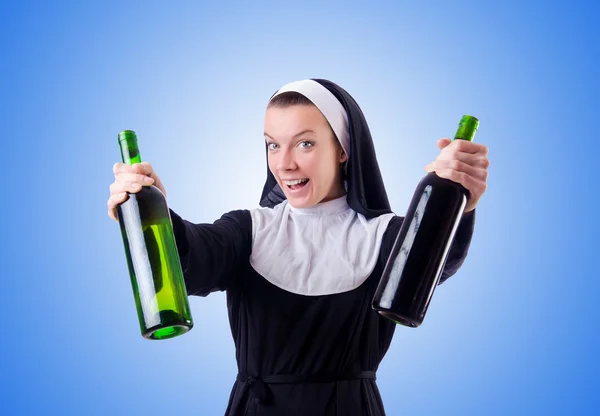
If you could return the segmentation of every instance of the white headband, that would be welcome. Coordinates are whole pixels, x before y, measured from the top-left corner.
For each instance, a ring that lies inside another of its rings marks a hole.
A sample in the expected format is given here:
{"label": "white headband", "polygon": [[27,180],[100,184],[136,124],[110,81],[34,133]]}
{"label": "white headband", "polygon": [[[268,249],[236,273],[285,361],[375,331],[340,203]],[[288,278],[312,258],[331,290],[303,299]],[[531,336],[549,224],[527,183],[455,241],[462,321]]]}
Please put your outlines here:
{"label": "white headband", "polygon": [[350,148],[348,128],[348,117],[344,108],[337,98],[326,88],[319,83],[313,80],[302,80],[289,83],[285,85],[275,93],[271,100],[278,95],[285,92],[294,91],[300,93],[311,101],[323,114],[333,130],[348,158],[350,157]]}

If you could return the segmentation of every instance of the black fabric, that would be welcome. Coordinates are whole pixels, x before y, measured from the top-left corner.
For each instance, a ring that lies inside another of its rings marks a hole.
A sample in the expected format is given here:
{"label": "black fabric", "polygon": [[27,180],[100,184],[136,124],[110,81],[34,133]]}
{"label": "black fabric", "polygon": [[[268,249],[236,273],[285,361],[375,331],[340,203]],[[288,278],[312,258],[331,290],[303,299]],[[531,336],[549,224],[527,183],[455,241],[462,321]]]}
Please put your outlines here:
{"label": "black fabric", "polygon": [[[362,371],[357,373],[339,374],[281,374],[269,376],[251,376],[245,373],[239,373],[236,378],[238,382],[242,382],[247,388],[249,396],[252,397],[255,404],[266,405],[272,404],[272,394],[268,386],[274,384],[291,384],[314,383],[331,383],[363,379],[371,379],[376,380],[376,371]],[[244,402],[238,401],[238,409],[231,410],[233,414],[240,413],[239,407]]]}
{"label": "black fabric", "polygon": [[[171,210],[171,216],[180,254],[188,294],[202,296],[218,290],[226,290],[229,322],[235,347],[238,377],[234,380],[225,416],[365,416],[385,416],[384,407],[374,375],[391,344],[396,327],[395,323],[378,315],[370,306],[373,296],[403,219],[397,215],[392,219],[383,237],[377,264],[371,275],[362,285],[348,292],[318,296],[304,296],[291,293],[272,284],[252,269],[249,260],[252,244],[252,219],[249,211],[237,210],[226,214],[212,224],[197,224],[184,220]],[[474,223],[474,213],[467,213],[462,219],[443,272],[445,280],[453,275],[466,258]],[[210,376],[198,375],[199,383],[208,380]]]}
{"label": "black fabric", "polygon": [[[348,205],[355,211],[369,218],[392,212],[390,206],[378,163],[372,137],[363,113],[359,106],[348,92],[333,82],[323,79],[313,79],[329,90],[340,102],[348,114],[348,131],[350,138],[350,148],[347,171],[347,197]],[[267,164],[267,177],[260,200],[260,205],[264,207],[273,207],[286,199],[286,198],[269,169]]]}
{"label": "black fabric", "polygon": [[[251,224],[245,221],[245,216],[250,214],[247,210],[240,210],[227,213],[212,224],[194,224],[181,218],[177,213],[170,209],[170,213],[176,242],[187,289],[189,295],[205,296],[215,291],[223,291],[233,284],[233,279],[239,275],[241,264],[245,264],[251,253],[251,244],[247,244],[252,238]],[[196,275],[201,269],[201,276]],[[190,274],[195,278],[189,279]],[[189,269],[192,273],[186,273]]]}

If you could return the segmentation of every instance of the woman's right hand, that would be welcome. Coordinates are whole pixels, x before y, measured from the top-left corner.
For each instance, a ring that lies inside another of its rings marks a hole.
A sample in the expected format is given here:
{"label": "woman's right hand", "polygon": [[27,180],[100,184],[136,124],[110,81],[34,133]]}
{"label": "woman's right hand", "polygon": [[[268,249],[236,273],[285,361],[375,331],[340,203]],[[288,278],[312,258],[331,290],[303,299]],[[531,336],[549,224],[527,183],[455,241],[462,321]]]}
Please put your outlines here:
{"label": "woman's right hand", "polygon": [[142,162],[131,165],[123,163],[117,163],[113,166],[113,170],[115,177],[115,181],[109,186],[110,194],[107,204],[108,208],[108,216],[117,222],[118,220],[116,207],[127,199],[127,192],[132,193],[137,193],[145,186],[155,185],[166,197],[166,192],[160,180],[150,163],[146,162]]}

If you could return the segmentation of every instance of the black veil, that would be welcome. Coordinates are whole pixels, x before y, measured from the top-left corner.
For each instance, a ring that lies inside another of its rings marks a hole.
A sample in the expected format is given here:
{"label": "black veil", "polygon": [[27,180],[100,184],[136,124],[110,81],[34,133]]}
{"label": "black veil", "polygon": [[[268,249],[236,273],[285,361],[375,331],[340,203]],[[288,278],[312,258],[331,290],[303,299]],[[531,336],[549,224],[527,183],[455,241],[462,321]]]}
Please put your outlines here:
{"label": "black veil", "polygon": [[[383,214],[392,213],[377,160],[371,134],[364,116],[359,106],[349,93],[333,82],[323,79],[312,79],[326,88],[340,101],[348,116],[348,132],[350,139],[350,151],[345,179],[347,184],[347,202],[352,209],[368,218],[378,217]],[[285,195],[277,183],[267,164],[267,177],[260,200],[260,206],[272,208],[286,199]]]}

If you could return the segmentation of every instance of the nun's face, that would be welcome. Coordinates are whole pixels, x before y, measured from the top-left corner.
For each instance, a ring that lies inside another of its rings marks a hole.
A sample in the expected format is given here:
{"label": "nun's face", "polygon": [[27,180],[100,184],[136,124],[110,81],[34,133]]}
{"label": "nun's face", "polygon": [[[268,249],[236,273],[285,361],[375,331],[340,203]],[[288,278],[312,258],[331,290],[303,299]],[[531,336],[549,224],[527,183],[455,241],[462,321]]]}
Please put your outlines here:
{"label": "nun's face", "polygon": [[346,192],[342,183],[342,164],[347,158],[328,123],[318,108],[312,105],[294,105],[283,108],[272,107],[267,109],[265,120],[265,137],[268,147],[268,162],[269,168],[292,206],[298,208],[305,208],[343,196]]}

